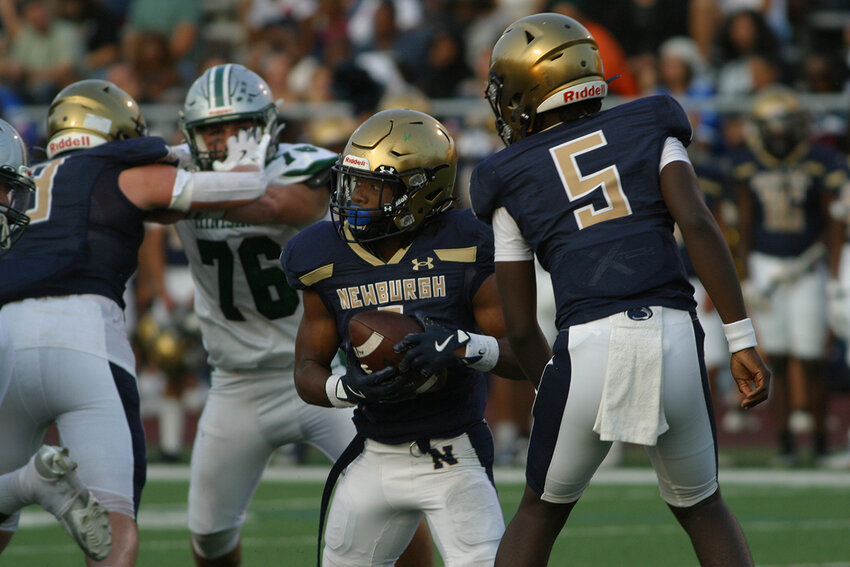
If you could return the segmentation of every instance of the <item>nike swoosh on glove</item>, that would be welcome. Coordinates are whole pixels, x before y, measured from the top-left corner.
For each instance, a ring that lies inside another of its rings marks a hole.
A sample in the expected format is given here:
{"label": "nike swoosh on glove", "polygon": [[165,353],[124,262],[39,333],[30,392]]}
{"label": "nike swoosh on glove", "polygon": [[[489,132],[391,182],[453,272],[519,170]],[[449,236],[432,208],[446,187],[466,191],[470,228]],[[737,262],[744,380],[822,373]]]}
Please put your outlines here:
{"label": "nike swoosh on glove", "polygon": [[450,330],[430,318],[424,318],[423,322],[424,332],[408,335],[393,347],[396,353],[405,352],[405,356],[398,366],[401,372],[405,372],[412,368],[418,371],[425,376],[429,376],[439,371],[462,363],[463,359],[455,355],[453,351],[469,342],[470,338],[469,334],[462,330]]}
{"label": "nike swoosh on glove", "polygon": [[415,385],[408,379],[399,373],[395,367],[389,366],[372,373],[365,373],[359,366],[355,365],[347,370],[346,374],[342,376],[338,384],[344,391],[344,397],[341,392],[337,391],[337,397],[353,403],[365,404],[374,403],[390,403],[409,399],[414,396]]}

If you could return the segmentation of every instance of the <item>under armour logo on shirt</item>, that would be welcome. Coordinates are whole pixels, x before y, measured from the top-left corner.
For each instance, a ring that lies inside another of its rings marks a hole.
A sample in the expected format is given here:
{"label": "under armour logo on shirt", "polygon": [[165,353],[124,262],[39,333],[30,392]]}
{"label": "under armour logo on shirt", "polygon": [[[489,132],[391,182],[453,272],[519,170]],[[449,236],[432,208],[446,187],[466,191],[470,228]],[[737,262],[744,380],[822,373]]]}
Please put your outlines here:
{"label": "under armour logo on shirt", "polygon": [[433,257],[427,257],[426,261],[420,261],[417,259],[413,259],[411,263],[413,264],[412,269],[417,272],[420,268],[434,269],[433,261]]}

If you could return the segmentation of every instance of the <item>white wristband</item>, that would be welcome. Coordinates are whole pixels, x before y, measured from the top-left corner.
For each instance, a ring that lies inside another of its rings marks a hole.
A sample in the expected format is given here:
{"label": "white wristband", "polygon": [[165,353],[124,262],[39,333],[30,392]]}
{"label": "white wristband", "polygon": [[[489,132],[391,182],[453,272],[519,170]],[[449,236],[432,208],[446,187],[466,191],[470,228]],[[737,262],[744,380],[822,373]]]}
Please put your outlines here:
{"label": "white wristband", "polygon": [[342,376],[337,374],[331,374],[328,378],[325,385],[325,390],[329,401],[333,407],[341,408],[354,407],[356,404],[349,401],[344,397],[339,397],[339,392],[341,389],[344,396],[344,391],[341,386],[341,380]]}
{"label": "white wristband", "polygon": [[491,336],[468,333],[470,340],[466,345],[465,358],[477,358],[475,362],[464,362],[468,367],[487,372],[493,369],[499,361],[499,345],[497,339]]}
{"label": "white wristband", "polygon": [[723,324],[722,327],[728,343],[730,353],[734,353],[744,349],[757,346],[757,342],[755,332],[751,320],[747,318],[728,324]]}

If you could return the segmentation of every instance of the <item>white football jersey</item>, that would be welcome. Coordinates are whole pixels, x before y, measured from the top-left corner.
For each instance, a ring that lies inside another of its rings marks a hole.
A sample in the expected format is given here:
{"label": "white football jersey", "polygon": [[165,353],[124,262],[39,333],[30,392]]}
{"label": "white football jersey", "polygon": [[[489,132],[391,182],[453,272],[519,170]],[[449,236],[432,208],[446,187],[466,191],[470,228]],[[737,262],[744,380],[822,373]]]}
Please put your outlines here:
{"label": "white football jersey", "polygon": [[[248,225],[219,219],[186,219],[175,224],[188,258],[195,287],[194,309],[198,317],[209,362],[215,368],[230,370],[265,368],[290,368],[294,360],[295,337],[303,310],[300,293],[288,286],[279,258],[287,241],[298,232],[297,228],[286,225]],[[278,172],[277,183],[286,185],[304,182],[333,163],[338,155],[327,150],[306,144],[280,144],[276,153],[265,169]]]}

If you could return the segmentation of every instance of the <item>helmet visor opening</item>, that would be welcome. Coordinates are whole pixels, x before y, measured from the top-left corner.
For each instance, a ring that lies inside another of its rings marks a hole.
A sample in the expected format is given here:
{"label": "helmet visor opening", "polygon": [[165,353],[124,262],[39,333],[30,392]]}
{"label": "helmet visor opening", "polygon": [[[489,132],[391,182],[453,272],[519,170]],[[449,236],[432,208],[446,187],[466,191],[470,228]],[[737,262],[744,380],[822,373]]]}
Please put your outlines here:
{"label": "helmet visor opening", "polygon": [[368,242],[384,238],[397,232],[392,219],[396,216],[398,199],[405,196],[404,185],[398,176],[393,174],[380,174],[342,166],[334,166],[334,190],[331,202],[331,211],[333,219],[341,235],[346,227],[356,242]]}

